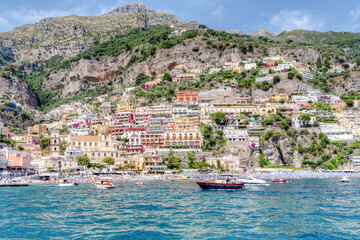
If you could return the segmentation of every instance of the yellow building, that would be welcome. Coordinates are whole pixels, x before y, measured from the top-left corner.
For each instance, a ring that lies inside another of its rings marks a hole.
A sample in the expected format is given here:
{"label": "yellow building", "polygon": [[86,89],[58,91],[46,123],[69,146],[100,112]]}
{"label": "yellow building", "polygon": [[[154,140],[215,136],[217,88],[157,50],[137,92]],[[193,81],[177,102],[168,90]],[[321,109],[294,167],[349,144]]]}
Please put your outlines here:
{"label": "yellow building", "polygon": [[281,108],[285,106],[279,103],[266,103],[264,104],[260,104],[256,107],[258,107],[258,114],[261,115],[267,115],[274,114]]}
{"label": "yellow building", "polygon": [[360,107],[360,100],[354,100],[354,106],[352,106],[356,108]]}
{"label": "yellow building", "polygon": [[149,166],[160,166],[164,165],[162,161],[159,157],[155,155],[145,154],[139,154],[131,157],[132,161],[131,162],[135,164],[136,170],[141,171],[145,169]]}
{"label": "yellow building", "polygon": [[273,99],[276,101],[284,100],[287,101],[289,100],[289,96],[286,94],[275,94],[277,95],[273,95],[272,98]]}
{"label": "yellow building", "polygon": [[175,117],[174,122],[174,131],[191,131],[198,130],[200,125],[200,121],[199,117],[195,116],[193,117]]}
{"label": "yellow building", "polygon": [[234,72],[236,72],[241,73],[242,69],[242,67],[235,67],[231,70]]}
{"label": "yellow building", "polygon": [[75,135],[70,137],[70,147],[75,148],[80,148],[83,156],[88,156],[92,163],[101,163],[104,158],[109,157],[115,158],[119,156],[120,152],[119,151],[119,146],[112,137],[110,127],[103,125],[98,130],[98,136],[79,136]]}
{"label": "yellow building", "polygon": [[47,127],[44,125],[42,125],[38,124],[40,125],[35,125],[31,127],[28,127],[28,135],[30,135],[34,133],[35,134],[40,134],[44,135],[47,134]]}
{"label": "yellow building", "polygon": [[205,118],[210,116],[212,114],[218,112],[226,113],[229,116],[235,116],[239,115],[244,112],[247,112],[252,114],[256,114],[257,112],[257,108],[256,106],[248,105],[232,105],[228,106],[224,105],[202,105],[200,109],[200,114],[201,118]]}
{"label": "yellow building", "polygon": [[121,100],[117,103],[117,112],[121,112],[132,111],[134,110],[134,104],[132,99],[130,98],[126,98]]}
{"label": "yellow building", "polygon": [[169,133],[164,133],[164,146],[166,147],[187,146],[189,147],[187,148],[199,148],[201,147],[203,143],[203,139],[200,131],[198,130],[196,131],[177,131]]}

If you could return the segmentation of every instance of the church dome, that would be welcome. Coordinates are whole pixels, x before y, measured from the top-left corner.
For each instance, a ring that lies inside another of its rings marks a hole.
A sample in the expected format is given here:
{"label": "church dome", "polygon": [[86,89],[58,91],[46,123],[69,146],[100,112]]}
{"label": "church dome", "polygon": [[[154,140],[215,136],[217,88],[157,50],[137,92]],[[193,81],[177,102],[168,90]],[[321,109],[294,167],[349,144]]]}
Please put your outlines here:
{"label": "church dome", "polygon": [[103,125],[99,127],[98,131],[98,135],[109,135],[111,132],[110,128],[107,126]]}

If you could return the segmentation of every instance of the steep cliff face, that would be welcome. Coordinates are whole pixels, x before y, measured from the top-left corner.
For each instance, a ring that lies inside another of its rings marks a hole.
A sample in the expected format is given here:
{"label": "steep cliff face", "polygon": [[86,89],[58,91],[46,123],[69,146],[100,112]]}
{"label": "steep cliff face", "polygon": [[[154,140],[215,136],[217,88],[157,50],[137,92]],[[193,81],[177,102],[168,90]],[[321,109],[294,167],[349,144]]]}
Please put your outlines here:
{"label": "steep cliff face", "polygon": [[18,27],[9,32],[4,33],[0,33],[0,51],[10,57],[14,57],[16,61],[20,61],[27,60],[32,62],[49,59],[54,56],[62,56],[66,58],[72,57],[88,48],[97,39],[106,40],[111,36],[118,33],[123,33],[134,28],[147,28],[158,25],[171,25],[175,27],[189,27],[187,23],[181,21],[175,16],[166,12],[152,10],[141,3],[132,3],[116,9],[107,14],[96,16],[72,16],[51,18],[47,18],[35,24],[30,24]]}
{"label": "steep cliff face", "polygon": [[[90,88],[96,86],[93,84],[104,82],[110,80],[114,80],[114,84],[115,88],[119,88],[125,85],[131,85],[135,83],[137,77],[145,75],[150,76],[159,76],[165,72],[169,72],[177,70],[186,71],[196,69],[200,69],[208,67],[216,66],[226,61],[229,56],[235,61],[239,61],[244,55],[237,49],[227,49],[222,53],[213,49],[208,48],[203,40],[197,39],[190,41],[186,41],[182,44],[177,45],[173,48],[160,50],[151,58],[149,58],[145,61],[137,63],[127,69],[125,68],[131,57],[135,53],[124,52],[117,57],[104,56],[98,59],[82,59],[72,65],[70,69],[62,69],[51,74],[44,82],[44,87],[50,91],[56,91],[62,89],[62,97],[69,98],[77,94],[81,91],[86,90],[84,87]],[[200,46],[199,52],[191,51],[194,46]]]}
{"label": "steep cliff face", "polygon": [[360,72],[358,71],[354,71],[353,73],[352,71],[348,78],[344,79],[344,77],[342,76],[334,78],[334,80],[331,84],[330,82],[331,91],[336,93],[340,95],[351,91],[359,92],[360,90]]}
{"label": "steep cliff face", "polygon": [[278,164],[285,165],[292,162],[292,157],[294,150],[290,139],[282,135],[276,135],[270,139],[269,143],[265,143],[262,147],[265,158],[268,158],[271,163],[274,164]]}
{"label": "steep cliff face", "polygon": [[0,93],[2,94],[6,94],[13,97],[17,102],[21,102],[27,104],[31,106],[36,107],[38,106],[38,102],[37,100],[36,93],[30,89],[29,88],[26,83],[25,83],[21,81],[15,77],[9,79],[4,78],[0,78]]}

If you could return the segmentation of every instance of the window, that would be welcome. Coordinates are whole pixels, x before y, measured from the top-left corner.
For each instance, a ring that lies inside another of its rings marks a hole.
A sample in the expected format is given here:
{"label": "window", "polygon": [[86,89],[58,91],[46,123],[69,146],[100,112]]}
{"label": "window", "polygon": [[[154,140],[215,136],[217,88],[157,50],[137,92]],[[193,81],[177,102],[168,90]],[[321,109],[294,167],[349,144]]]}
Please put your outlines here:
{"label": "window", "polygon": [[109,145],[108,141],[107,143],[106,141],[106,147],[110,146]]}
{"label": "window", "polygon": [[97,143],[95,143],[95,147],[97,147]]}
{"label": "window", "polygon": [[104,153],[104,157],[106,157],[106,153]]}
{"label": "window", "polygon": [[91,141],[89,144],[90,148],[92,145]]}
{"label": "window", "polygon": [[100,157],[100,153],[98,153],[98,157]]}
{"label": "window", "polygon": [[84,147],[86,147],[86,142],[82,143],[84,144]]}
{"label": "window", "polygon": [[20,164],[20,161],[17,161],[17,164]]}

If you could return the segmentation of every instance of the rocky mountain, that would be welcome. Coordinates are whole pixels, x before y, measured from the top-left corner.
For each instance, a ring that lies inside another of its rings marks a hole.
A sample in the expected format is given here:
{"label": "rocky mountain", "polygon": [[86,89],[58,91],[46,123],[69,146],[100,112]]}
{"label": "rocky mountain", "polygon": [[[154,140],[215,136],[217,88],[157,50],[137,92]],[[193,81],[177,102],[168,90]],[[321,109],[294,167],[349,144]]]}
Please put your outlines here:
{"label": "rocky mountain", "polygon": [[359,42],[360,40],[360,35],[356,33],[348,32],[334,32],[332,31],[326,32],[310,31],[306,30],[297,29],[290,31],[284,31],[277,36],[277,37],[282,39],[295,41],[298,42],[315,42],[319,43],[322,42],[326,43],[349,44],[354,44]]}
{"label": "rocky mountain", "polygon": [[232,29],[225,31],[228,33],[235,34],[244,35],[244,34],[241,30],[237,30]]}
{"label": "rocky mountain", "polygon": [[268,31],[264,28],[262,28],[260,29],[257,31],[256,31],[251,34],[252,37],[266,37],[272,39],[270,38],[275,38],[276,36],[277,35]]}
{"label": "rocky mountain", "polygon": [[[13,66],[1,69],[0,74],[0,91],[7,92],[22,102],[35,106],[48,104],[61,100],[92,95],[106,91],[119,91],[125,86],[139,84],[142,79],[160,77],[166,72],[197,70],[221,66],[230,59],[235,63],[247,58],[260,59],[265,56],[274,56],[279,55],[288,56],[289,60],[305,63],[315,63],[320,55],[335,56],[330,62],[339,64],[348,60],[347,52],[340,46],[333,44],[329,46],[328,41],[344,42],[357,39],[360,35],[347,33],[323,33],[299,30],[284,32],[277,36],[262,28],[249,36],[237,30],[221,31],[209,29],[204,25],[194,22],[186,23],[169,13],[150,9],[142,3],[133,3],[115,9],[109,13],[98,16],[70,16],[44,19],[37,23],[21,26],[9,32],[0,34],[0,67],[13,62]],[[311,83],[288,80],[284,73],[281,82],[266,92],[254,86],[249,86],[256,97],[266,97],[279,91],[291,93],[313,88]],[[320,45],[318,38],[324,39],[326,35],[325,47]],[[307,45],[292,43],[298,41],[309,41]],[[260,39],[259,35],[274,40]],[[351,82],[356,82],[357,76],[353,77]],[[336,89],[337,92],[342,93],[341,89]]]}
{"label": "rocky mountain", "polygon": [[[194,24],[188,24],[180,20],[175,16],[166,12],[152,10],[141,3],[132,3],[113,10],[109,13],[98,16],[71,16],[47,18],[35,24],[30,24],[18,27],[6,33],[0,33],[0,66],[3,65],[13,59],[18,62],[26,60],[32,62],[50,59],[51,57],[60,56],[68,58],[80,53],[87,49],[95,41],[105,41],[116,34],[123,33],[135,28],[148,28],[152,26],[163,26],[163,25],[186,28],[190,27]],[[9,59],[3,61],[4,57]]]}

